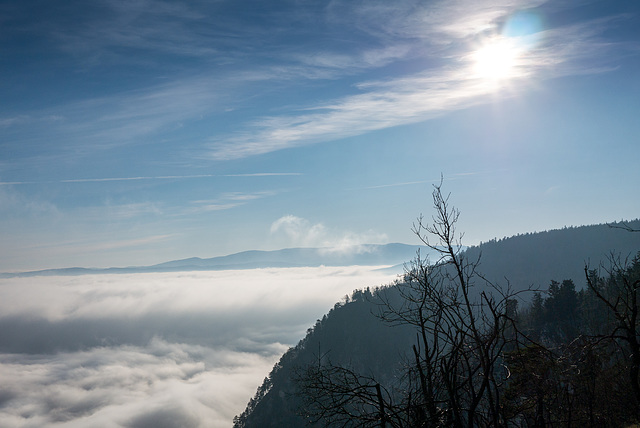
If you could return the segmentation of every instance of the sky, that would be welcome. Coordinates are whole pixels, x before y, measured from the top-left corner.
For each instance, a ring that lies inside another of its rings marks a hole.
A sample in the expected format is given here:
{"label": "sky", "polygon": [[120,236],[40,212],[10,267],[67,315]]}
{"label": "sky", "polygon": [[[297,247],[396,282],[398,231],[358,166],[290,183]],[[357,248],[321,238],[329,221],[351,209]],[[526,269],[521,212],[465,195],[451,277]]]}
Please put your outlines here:
{"label": "sky", "polygon": [[462,214],[459,225],[467,245],[520,233],[639,217],[640,150],[640,3],[626,0],[511,0],[285,1],[35,0],[0,2],[0,272],[76,266],[93,267],[144,265],[193,256],[210,257],[251,249],[274,249],[297,246],[349,246],[365,243],[418,243],[410,228],[419,214],[431,215],[431,187],[443,177],[443,187]]}

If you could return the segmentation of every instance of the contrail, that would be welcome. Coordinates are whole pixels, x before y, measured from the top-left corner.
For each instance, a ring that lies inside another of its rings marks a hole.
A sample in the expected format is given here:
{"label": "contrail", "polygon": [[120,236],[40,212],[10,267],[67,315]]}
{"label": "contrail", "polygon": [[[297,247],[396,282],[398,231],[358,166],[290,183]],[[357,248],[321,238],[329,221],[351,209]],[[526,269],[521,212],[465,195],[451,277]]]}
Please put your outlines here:
{"label": "contrail", "polygon": [[188,175],[156,176],[119,177],[95,178],[70,179],[62,180],[38,181],[14,181],[0,182],[0,185],[16,185],[39,184],[62,183],[82,183],[101,182],[122,181],[145,180],[189,179],[198,178],[229,177],[257,177],[280,176],[298,176],[303,175],[302,173],[292,172],[274,173],[253,173],[231,174],[210,174]]}

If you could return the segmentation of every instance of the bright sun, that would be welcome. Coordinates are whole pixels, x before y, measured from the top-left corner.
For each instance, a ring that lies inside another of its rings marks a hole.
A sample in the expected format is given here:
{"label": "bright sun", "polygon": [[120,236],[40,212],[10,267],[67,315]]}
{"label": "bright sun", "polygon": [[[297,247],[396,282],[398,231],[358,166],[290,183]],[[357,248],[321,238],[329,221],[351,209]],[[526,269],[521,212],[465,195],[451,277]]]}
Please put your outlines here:
{"label": "bright sun", "polygon": [[494,81],[507,79],[516,76],[518,59],[522,52],[515,43],[507,38],[501,37],[491,40],[482,46],[472,54],[473,66],[474,73],[477,77]]}

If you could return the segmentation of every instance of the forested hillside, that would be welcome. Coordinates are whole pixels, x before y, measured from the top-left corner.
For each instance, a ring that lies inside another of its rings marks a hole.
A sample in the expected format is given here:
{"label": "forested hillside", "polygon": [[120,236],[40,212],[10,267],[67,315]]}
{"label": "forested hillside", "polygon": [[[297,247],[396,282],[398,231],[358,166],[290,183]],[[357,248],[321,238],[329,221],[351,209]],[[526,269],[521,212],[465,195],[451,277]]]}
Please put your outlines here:
{"label": "forested hillside", "polygon": [[626,227],[640,229],[640,219],[625,224],[617,223],[575,227],[568,227],[561,229],[535,233],[529,233],[487,242],[466,251],[467,257],[474,259],[481,256],[479,270],[487,277],[494,281],[503,282],[507,279],[515,288],[522,289],[532,285],[536,288],[546,289],[551,280],[573,279],[579,289],[585,285],[584,274],[585,263],[595,268],[613,253],[625,256],[634,255],[640,248],[640,233],[629,233]]}
{"label": "forested hillside", "polygon": [[[309,329],[307,336],[283,356],[235,423],[235,428],[325,426],[466,426],[489,425],[508,426],[616,426],[638,420],[640,354],[633,358],[638,329],[637,287],[640,276],[640,233],[603,224],[528,234],[488,242],[462,253],[448,247],[438,265],[421,260],[407,266],[409,272],[395,284],[372,290],[357,291]],[[424,242],[435,245],[456,243],[454,224],[458,213],[445,210],[440,222],[417,231],[420,238],[433,231],[442,242]],[[627,223],[625,229],[640,229],[640,220]],[[436,201],[436,208],[446,208],[446,200]],[[585,273],[585,264],[590,265],[589,278]]]}
{"label": "forested hillside", "polygon": [[301,414],[305,400],[297,394],[296,380],[304,373],[305,367],[328,363],[347,364],[356,371],[393,383],[396,376],[401,376],[405,357],[409,345],[415,337],[415,331],[408,326],[392,327],[383,323],[375,316],[377,304],[381,303],[369,289],[355,292],[347,302],[337,303],[332,310],[308,330],[306,337],[282,356],[249,403],[244,413],[236,417],[234,427],[297,427],[308,426],[308,419]]}

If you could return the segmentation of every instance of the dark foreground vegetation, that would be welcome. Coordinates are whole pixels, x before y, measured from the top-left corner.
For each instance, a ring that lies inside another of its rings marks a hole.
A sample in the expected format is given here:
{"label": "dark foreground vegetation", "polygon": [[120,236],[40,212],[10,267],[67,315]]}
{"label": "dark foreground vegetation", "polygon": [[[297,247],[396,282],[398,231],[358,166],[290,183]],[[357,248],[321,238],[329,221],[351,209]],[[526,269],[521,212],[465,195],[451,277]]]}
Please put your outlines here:
{"label": "dark foreground vegetation", "polygon": [[[583,260],[580,278],[550,280],[543,289],[532,284],[514,284],[505,279],[499,282],[482,273],[479,252],[463,251],[455,226],[459,214],[437,186],[433,193],[435,213],[430,223],[420,218],[413,229],[422,242],[441,256],[432,262],[417,257],[407,268],[404,277],[392,286],[356,291],[308,331],[307,337],[283,356],[242,414],[235,418],[234,427],[330,426],[347,427],[569,427],[573,426],[610,427],[628,426],[640,421],[640,303],[637,296],[640,285],[640,253],[612,253],[595,267]],[[640,232],[634,223],[618,225],[637,244],[640,240]]]}

